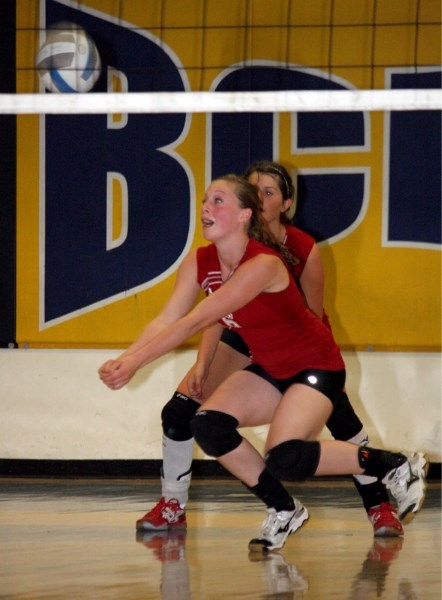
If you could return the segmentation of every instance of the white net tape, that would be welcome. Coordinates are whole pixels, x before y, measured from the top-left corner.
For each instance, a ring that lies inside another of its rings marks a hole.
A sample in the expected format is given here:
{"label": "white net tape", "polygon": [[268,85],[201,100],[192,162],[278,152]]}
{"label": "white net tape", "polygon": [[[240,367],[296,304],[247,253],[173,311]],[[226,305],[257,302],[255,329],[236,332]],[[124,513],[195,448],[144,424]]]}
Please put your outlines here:
{"label": "white net tape", "polygon": [[282,91],[260,92],[154,92],[62,94],[0,94],[0,114],[99,114],[122,113],[206,113],[229,112],[264,112],[373,111],[442,110],[442,90],[434,89],[408,89],[402,90]]}

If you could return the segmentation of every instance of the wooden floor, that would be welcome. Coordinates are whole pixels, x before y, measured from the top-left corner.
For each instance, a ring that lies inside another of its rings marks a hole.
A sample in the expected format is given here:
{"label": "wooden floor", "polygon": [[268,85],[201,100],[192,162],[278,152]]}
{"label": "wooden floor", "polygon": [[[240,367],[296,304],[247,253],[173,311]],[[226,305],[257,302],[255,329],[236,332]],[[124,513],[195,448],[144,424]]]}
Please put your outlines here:
{"label": "wooden floor", "polygon": [[261,504],[234,480],[201,480],[193,482],[190,501],[187,508],[188,530],[174,535],[157,533],[136,538],[134,523],[158,498],[159,481],[45,480],[0,479],[0,600],[104,599],[117,600],[334,600],[441,600],[441,487],[439,482],[430,484],[424,509],[406,529],[404,539],[374,540],[371,527],[352,484],[344,480],[318,480],[289,487],[309,508],[311,518],[299,531],[289,538],[283,551],[265,556],[250,556],[247,549],[249,539],[255,536],[265,515]]}

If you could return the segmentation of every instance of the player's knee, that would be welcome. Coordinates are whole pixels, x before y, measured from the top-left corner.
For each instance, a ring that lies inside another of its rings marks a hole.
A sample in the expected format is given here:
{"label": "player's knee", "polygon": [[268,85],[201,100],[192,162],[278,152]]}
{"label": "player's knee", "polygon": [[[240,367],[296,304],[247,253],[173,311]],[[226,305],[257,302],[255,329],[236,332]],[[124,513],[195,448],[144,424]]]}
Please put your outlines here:
{"label": "player's knee", "polygon": [[237,448],[242,443],[242,438],[237,430],[238,423],[237,419],[232,416],[222,412],[211,410],[203,410],[196,413],[191,423],[194,437],[196,441],[201,448],[208,456],[219,457]]}
{"label": "player's knee", "polygon": [[334,404],[332,413],[326,424],[327,427],[335,439],[347,441],[348,439],[357,435],[364,426],[355,412],[346,393],[343,392]]}
{"label": "player's knee", "polygon": [[174,441],[185,441],[192,438],[191,421],[196,412],[201,405],[197,402],[183,394],[175,392],[172,397],[163,408],[161,415],[163,432],[166,437]]}
{"label": "player's knee", "polygon": [[320,455],[320,444],[316,441],[304,441],[295,439],[284,442],[271,449],[266,455],[265,460],[268,470],[278,479],[289,481],[302,481],[313,475],[316,471],[319,463]]}

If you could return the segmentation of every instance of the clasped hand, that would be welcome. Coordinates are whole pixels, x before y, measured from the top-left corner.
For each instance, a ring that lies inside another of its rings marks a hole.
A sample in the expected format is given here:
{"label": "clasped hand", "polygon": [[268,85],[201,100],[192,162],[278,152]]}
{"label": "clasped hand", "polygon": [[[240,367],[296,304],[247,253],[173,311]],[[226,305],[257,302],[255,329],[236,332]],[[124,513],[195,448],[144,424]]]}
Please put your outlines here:
{"label": "clasped hand", "polygon": [[129,356],[125,356],[115,359],[106,361],[98,370],[99,376],[102,382],[108,387],[113,390],[117,390],[120,389],[126,385],[137,371],[137,366],[133,357]]}

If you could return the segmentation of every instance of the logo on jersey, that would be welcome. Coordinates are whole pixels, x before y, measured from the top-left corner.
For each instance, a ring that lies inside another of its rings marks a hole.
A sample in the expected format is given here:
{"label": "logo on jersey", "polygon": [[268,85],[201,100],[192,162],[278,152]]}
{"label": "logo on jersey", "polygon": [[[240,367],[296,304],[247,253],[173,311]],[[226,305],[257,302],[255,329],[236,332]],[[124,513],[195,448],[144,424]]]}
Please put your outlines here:
{"label": "logo on jersey", "polygon": [[[213,294],[215,292],[222,286],[223,282],[221,274],[221,271],[209,271],[207,277],[203,281],[201,285],[202,288],[207,295]],[[228,315],[224,316],[221,320],[229,329],[234,328],[241,328],[241,326],[235,321],[232,312]]]}

